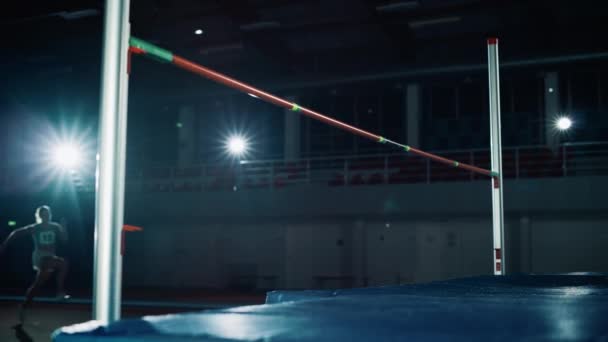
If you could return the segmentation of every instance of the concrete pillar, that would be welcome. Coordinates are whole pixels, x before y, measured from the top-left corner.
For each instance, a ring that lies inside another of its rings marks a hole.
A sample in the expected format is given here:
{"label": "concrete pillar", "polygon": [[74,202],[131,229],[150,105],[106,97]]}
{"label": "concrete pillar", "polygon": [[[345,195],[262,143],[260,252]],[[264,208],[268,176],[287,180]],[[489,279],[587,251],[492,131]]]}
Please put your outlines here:
{"label": "concrete pillar", "polygon": [[406,143],[411,146],[420,147],[420,133],[421,97],[420,84],[408,84],[405,91],[406,101]]}
{"label": "concrete pillar", "polygon": [[560,113],[560,100],[559,77],[558,72],[547,72],[544,77],[544,97],[545,109],[544,107],[545,145],[556,148],[559,143],[559,135],[555,133],[554,120]]}
{"label": "concrete pillar", "polygon": [[198,154],[199,150],[198,128],[196,112],[194,106],[188,105],[180,107],[179,111],[178,120],[176,124],[178,131],[178,165],[181,167],[197,164],[199,160]]}
{"label": "concrete pillar", "polygon": [[[301,155],[301,140],[300,136],[301,128],[300,129],[301,121],[301,114],[299,114],[289,110],[285,110],[284,117],[285,117],[284,124],[284,159],[287,160],[299,159]],[[287,97],[287,101],[296,102],[296,99],[293,97]]]}

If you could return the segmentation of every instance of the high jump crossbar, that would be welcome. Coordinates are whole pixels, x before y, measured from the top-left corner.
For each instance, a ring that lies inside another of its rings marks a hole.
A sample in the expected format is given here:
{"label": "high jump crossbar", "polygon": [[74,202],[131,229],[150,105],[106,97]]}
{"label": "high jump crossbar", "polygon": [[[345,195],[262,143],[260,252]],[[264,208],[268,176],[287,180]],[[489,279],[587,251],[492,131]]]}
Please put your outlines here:
{"label": "high jump crossbar", "polygon": [[479,174],[492,177],[497,177],[498,173],[471,165],[435,155],[407,145],[399,143],[378,135],[353,126],[279,97],[232,78],[174,54],[172,52],[140,39],[131,36],[130,41],[130,52],[147,56],[159,61],[172,64],[178,67],[199,75],[218,83],[247,94],[253,95],[265,101],[294,112],[300,113],[309,117],[371,140],[381,143],[394,146],[409,153],[457,168],[464,169]]}

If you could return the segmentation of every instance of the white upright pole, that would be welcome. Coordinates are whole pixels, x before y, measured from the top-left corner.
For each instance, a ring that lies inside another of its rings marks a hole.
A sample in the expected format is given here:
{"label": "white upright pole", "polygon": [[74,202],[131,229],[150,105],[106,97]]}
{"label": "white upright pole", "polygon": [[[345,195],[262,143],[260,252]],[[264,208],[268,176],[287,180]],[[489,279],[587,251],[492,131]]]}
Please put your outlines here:
{"label": "white upright pole", "polygon": [[491,160],[492,182],[492,195],[493,239],[493,266],[495,275],[502,275],[506,274],[504,235],[503,185],[502,170],[501,126],[500,117],[500,92],[498,42],[498,38],[490,38],[488,41],[488,61],[489,83],[490,125]]}
{"label": "white upright pole", "polygon": [[94,319],[103,324],[107,324],[120,319],[121,287],[122,258],[120,252],[124,210],[124,189],[125,167],[126,135],[128,82],[127,73],[129,29],[129,0],[107,0],[105,8],[103,59],[99,133],[99,150],[97,171],[96,196],[94,287]]}

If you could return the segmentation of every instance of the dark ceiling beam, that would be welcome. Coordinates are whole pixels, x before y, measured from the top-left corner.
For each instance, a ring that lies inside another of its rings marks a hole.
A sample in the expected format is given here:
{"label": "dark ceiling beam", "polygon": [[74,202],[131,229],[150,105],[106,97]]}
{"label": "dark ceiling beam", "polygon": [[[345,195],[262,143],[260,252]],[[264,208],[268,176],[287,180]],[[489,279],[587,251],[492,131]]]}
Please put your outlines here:
{"label": "dark ceiling beam", "polygon": [[[254,31],[243,29],[243,26],[250,25],[261,20],[258,14],[259,8],[253,6],[249,1],[235,0],[225,0],[221,2],[224,13],[234,19],[234,23],[241,33],[242,39],[248,41],[256,49],[266,57],[267,57],[270,63],[276,65],[278,69],[282,69],[285,71],[296,71],[298,67],[292,63],[296,58],[285,42],[275,33],[280,31],[282,27],[276,28],[253,30]],[[265,2],[263,7],[275,6],[280,3]]]}
{"label": "dark ceiling beam", "polygon": [[[417,68],[403,68],[370,73],[340,76],[336,75],[313,79],[294,81],[293,78],[284,80],[280,83],[269,81],[256,82],[249,78],[240,79],[266,91],[288,94],[306,89],[316,89],[335,86],[360,84],[365,82],[418,80],[439,75],[444,78],[451,75],[478,73],[485,73],[488,65],[484,63],[474,63],[472,64],[459,64],[443,66],[421,66]],[[501,68],[505,70],[520,69],[530,67],[539,67],[553,68],[560,65],[579,63],[594,63],[608,61],[608,51],[604,51],[545,57],[536,57],[501,61]],[[163,96],[159,101],[169,102],[176,101],[190,101],[196,98],[221,96],[234,93],[232,90],[219,87],[212,83],[201,79],[201,86],[197,87],[188,86],[180,89],[176,88],[175,94]],[[137,96],[144,96],[138,92]],[[235,75],[238,80],[240,77]]]}
{"label": "dark ceiling beam", "polygon": [[0,12],[0,27],[4,26],[23,25],[35,25],[39,20],[43,20],[52,17],[58,17],[67,20],[71,20],[78,19],[93,15],[99,15],[103,8],[103,1],[99,0],[75,0],[67,1],[37,1],[35,6],[26,1],[8,4],[4,6]]}

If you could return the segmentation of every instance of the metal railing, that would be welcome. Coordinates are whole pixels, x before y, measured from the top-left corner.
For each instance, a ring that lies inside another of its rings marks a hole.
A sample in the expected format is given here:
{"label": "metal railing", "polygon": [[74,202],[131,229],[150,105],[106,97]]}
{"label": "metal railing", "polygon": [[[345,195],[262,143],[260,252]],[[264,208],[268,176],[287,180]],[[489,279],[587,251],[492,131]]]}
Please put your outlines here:
{"label": "metal railing", "polygon": [[[205,165],[182,168],[159,167],[132,171],[127,174],[127,191],[178,192],[205,191],[230,191],[246,189],[278,189],[305,184],[318,184],[332,187],[351,186],[369,186],[387,184],[427,183],[487,180],[487,177],[433,162],[419,157],[401,153],[397,154],[352,156],[320,158],[310,158],[291,161],[279,160],[243,161],[230,165]],[[564,144],[553,149],[542,146],[526,146],[503,149],[503,176],[508,179],[608,175],[608,142],[603,143]],[[476,150],[436,152],[445,157],[489,169],[490,163],[489,150],[480,149]]]}
{"label": "metal railing", "polygon": [[[186,167],[153,167],[127,170],[126,191],[133,192],[182,192],[229,191],[251,189],[279,189],[306,184],[314,184],[332,187],[383,185],[417,183],[457,182],[487,180],[487,177],[434,162],[417,156],[401,153],[399,154],[347,156],[335,156],[324,158],[309,158],[290,161],[280,160],[243,161],[239,163],[202,165]],[[608,175],[608,142],[592,142],[594,143],[563,144],[552,149],[545,146],[523,146],[503,149],[503,175],[505,179],[561,177]],[[472,150],[436,152],[441,156],[489,169],[490,163],[489,149],[476,149]],[[17,170],[5,170],[0,175],[0,183],[3,189],[28,188],[27,184],[22,187],[23,175]],[[92,176],[81,178],[75,186],[82,191],[95,191]]]}

